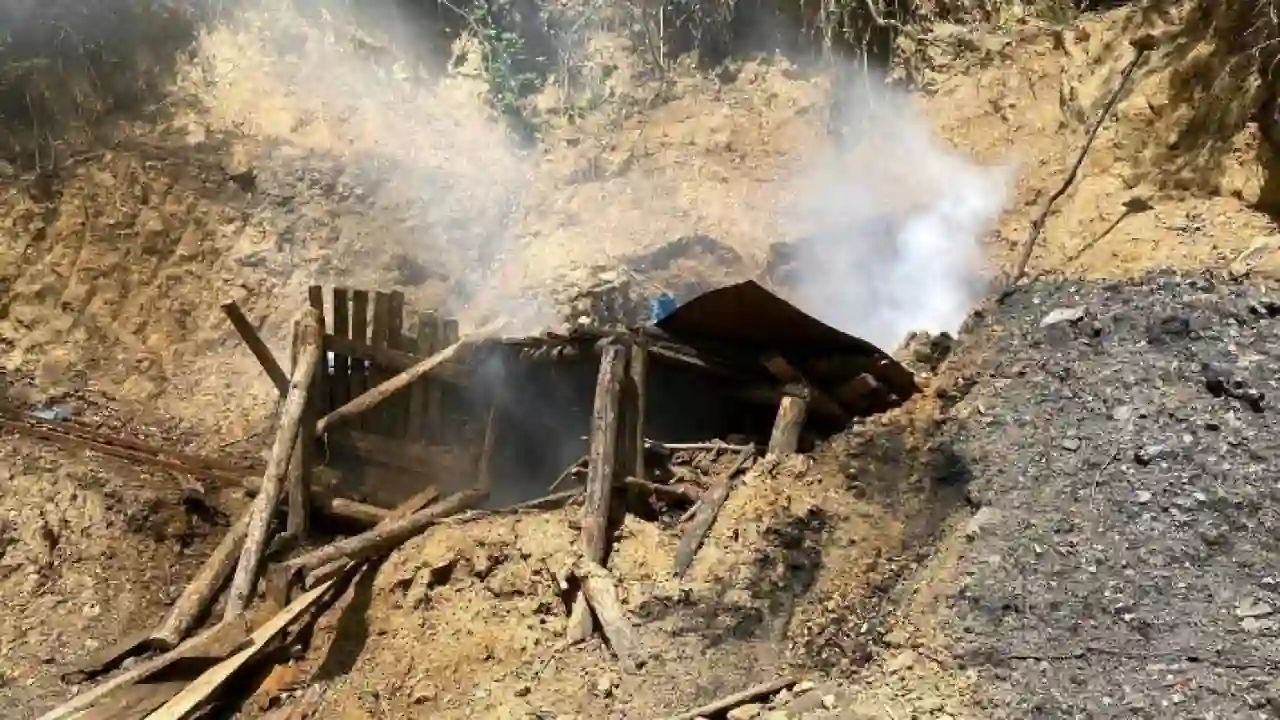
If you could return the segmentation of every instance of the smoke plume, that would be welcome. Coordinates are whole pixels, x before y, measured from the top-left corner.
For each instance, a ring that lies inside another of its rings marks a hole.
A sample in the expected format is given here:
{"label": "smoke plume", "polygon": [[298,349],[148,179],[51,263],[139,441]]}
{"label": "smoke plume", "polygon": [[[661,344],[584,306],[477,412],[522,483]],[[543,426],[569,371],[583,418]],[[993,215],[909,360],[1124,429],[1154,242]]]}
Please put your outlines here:
{"label": "smoke plume", "polygon": [[833,326],[890,349],[912,331],[955,331],[987,288],[982,243],[1007,203],[1013,167],[983,167],[946,145],[916,112],[904,93],[866,84],[842,97],[848,109],[820,164],[796,180],[795,200],[788,212],[789,226],[801,228],[803,239],[795,244],[790,286],[798,305]]}

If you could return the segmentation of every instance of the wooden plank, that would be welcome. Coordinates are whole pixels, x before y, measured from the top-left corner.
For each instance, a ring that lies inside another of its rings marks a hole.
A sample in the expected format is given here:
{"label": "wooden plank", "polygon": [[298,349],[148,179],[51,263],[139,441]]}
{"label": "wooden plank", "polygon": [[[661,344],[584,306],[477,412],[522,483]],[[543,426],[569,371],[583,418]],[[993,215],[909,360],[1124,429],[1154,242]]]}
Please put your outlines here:
{"label": "wooden plank", "polygon": [[343,429],[330,432],[328,436],[329,445],[334,451],[352,454],[367,462],[382,464],[411,472],[426,474],[434,480],[439,480],[439,475],[455,475],[470,472],[475,468],[479,453],[473,449],[449,445],[428,445],[421,443],[410,443],[369,433]]}
{"label": "wooden plank", "polygon": [[[334,352],[326,341],[326,352],[333,352],[333,366],[330,399],[330,405],[321,409],[321,415],[350,401],[351,391],[349,369],[350,360],[345,354]],[[347,289],[335,287],[332,291],[333,313],[333,331],[331,337],[350,338],[350,304]]]}
{"label": "wooden plank", "polygon": [[[388,294],[389,313],[387,333],[387,345],[390,350],[405,351],[410,349],[404,337],[404,323],[405,297],[403,292],[396,290]],[[408,430],[408,414],[410,397],[408,393],[390,399],[387,410],[388,435],[397,438],[406,437]]]}
{"label": "wooden plank", "polygon": [[[626,368],[626,347],[612,343],[604,349],[597,377],[589,445],[588,475],[579,542],[579,549],[584,557],[600,565],[604,565],[608,547],[608,525],[611,491],[616,479],[618,467],[619,416],[623,379]],[[567,642],[574,643],[587,639],[595,626],[585,597],[580,592],[574,599],[567,631]]]}
{"label": "wooden plank", "polygon": [[[430,378],[421,378],[410,387],[409,426],[408,434],[411,439],[422,441],[427,439],[428,420],[432,411],[429,405],[435,385]],[[431,355],[435,350],[434,344],[437,333],[438,316],[433,312],[419,313],[414,351],[419,355]]]}
{"label": "wooden plank", "polygon": [[[364,290],[354,290],[352,294],[351,339],[357,346],[368,346],[369,342],[368,322],[369,304],[369,293]],[[350,364],[351,384],[351,401],[356,399],[371,388],[368,372],[368,358],[348,352],[348,357],[352,359]],[[364,418],[356,418],[353,428],[365,428]]]}
{"label": "wooden plank", "polygon": [[243,341],[250,350],[282,396],[288,391],[289,379],[265,343],[239,307],[233,300],[222,303],[221,308]]}
{"label": "wooden plank", "polygon": [[[370,346],[374,349],[391,349],[388,343],[391,308],[391,300],[388,294],[377,291],[374,296],[373,317],[370,341]],[[375,411],[368,414],[369,424],[366,429],[381,435],[390,435],[390,420],[389,404],[384,404]],[[392,372],[374,363],[369,370],[371,390],[385,382],[391,376]]]}

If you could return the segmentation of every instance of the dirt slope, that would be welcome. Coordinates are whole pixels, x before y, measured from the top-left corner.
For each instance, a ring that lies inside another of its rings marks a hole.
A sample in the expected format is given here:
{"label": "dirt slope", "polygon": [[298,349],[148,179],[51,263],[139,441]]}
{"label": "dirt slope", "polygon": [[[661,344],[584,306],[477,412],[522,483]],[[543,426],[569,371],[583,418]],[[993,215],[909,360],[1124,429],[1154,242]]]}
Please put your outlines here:
{"label": "dirt slope", "polygon": [[[882,422],[856,428],[819,455],[813,467],[761,472],[733,498],[689,584],[667,579],[673,529],[633,519],[622,540],[616,567],[659,655],[642,680],[617,676],[604,646],[552,653],[562,623],[551,577],[571,538],[565,513],[435,530],[396,555],[357,588],[293,677],[318,684],[320,706],[342,718],[398,713],[649,717],[787,671],[835,680],[769,708],[795,717],[961,717],[1208,712],[1244,717],[1274,702],[1270,581],[1263,562],[1273,549],[1256,530],[1273,521],[1259,471],[1268,465],[1269,418],[1204,395],[1197,365],[1235,343],[1240,375],[1265,388],[1273,324],[1247,307],[1258,291],[1163,279],[1128,285],[1037,286],[977,321],[933,393]],[[533,299],[541,311],[631,253],[702,231],[737,249],[749,269],[779,232],[774,211],[788,200],[777,181],[819,149],[826,122],[824,83],[781,61],[741,63],[716,80],[681,67],[661,93],[634,72],[634,50],[614,45],[597,49],[614,74],[608,102],[572,122],[553,96],[539,100],[547,131],[539,150],[513,149],[499,135],[435,134],[440,111],[487,114],[472,81],[407,86],[393,74],[334,76],[334,88],[358,86],[385,107],[366,116],[329,112],[296,68],[333,65],[276,63],[261,34],[206,36],[200,66],[184,69],[167,119],[123,125],[117,143],[67,165],[52,196],[30,178],[7,175],[0,202],[0,350],[11,399],[108,402],[126,415],[192,431],[184,445],[211,450],[268,426],[272,389],[216,311],[218,300],[236,296],[279,351],[309,282],[402,289],[421,307],[453,299],[469,319]],[[1273,220],[1256,207],[1267,199],[1266,144],[1256,123],[1201,128],[1186,90],[1222,57],[1208,37],[1195,57],[1173,43],[1149,59],[1049,224],[1032,272],[1080,278],[1131,278],[1157,267],[1224,267],[1253,247],[1257,274],[1280,270]],[[3,587],[6,716],[25,717],[66,695],[55,679],[73,657],[68,638],[106,643],[155,620],[197,561],[207,529],[123,522],[145,507],[179,507],[172,477],[152,478],[6,437],[4,565],[17,581]],[[993,264],[1006,263],[1044,199],[1054,190],[1130,52],[1122,41],[1139,20],[1124,7],[1062,29],[1027,23],[1001,29],[927,27],[908,50],[924,63],[922,109],[950,141],[989,162],[1021,161],[1016,200],[990,244]],[[1096,319],[1047,333],[1036,326],[1047,309],[1086,304]],[[1180,313],[1193,316],[1194,338],[1147,337],[1149,321]],[[1157,149],[1175,141],[1218,148],[1212,161],[1184,164]],[[458,170],[440,159],[452,143],[485,159]],[[1148,407],[1116,446],[1118,406]],[[516,209],[494,202],[521,182],[531,191]],[[1195,15],[1158,19],[1160,32],[1197,27]],[[130,599],[126,612],[103,611],[103,591]],[[1132,455],[1151,444],[1167,448],[1145,468]],[[1070,634],[1084,626],[1105,640],[1086,646]],[[450,201],[425,208],[423,186]],[[317,696],[290,689],[285,707]],[[58,535],[53,564],[44,527]],[[717,262],[690,273],[725,274]],[[989,508],[971,523],[970,504]],[[1151,208],[1125,212],[1135,198]]]}

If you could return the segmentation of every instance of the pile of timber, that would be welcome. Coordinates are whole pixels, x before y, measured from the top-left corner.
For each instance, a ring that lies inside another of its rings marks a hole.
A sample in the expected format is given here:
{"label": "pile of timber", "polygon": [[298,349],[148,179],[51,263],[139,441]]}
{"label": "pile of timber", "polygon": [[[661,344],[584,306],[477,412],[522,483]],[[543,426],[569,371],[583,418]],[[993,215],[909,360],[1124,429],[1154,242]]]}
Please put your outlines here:
{"label": "pile of timber", "polygon": [[[362,569],[439,522],[458,522],[502,512],[551,507],[582,498],[579,551],[559,580],[568,599],[566,647],[601,632],[625,673],[639,672],[646,659],[607,564],[612,538],[626,509],[620,498],[632,492],[679,498],[692,506],[686,516],[673,573],[680,575],[688,569],[740,474],[756,460],[756,446],[727,447],[716,442],[700,448],[664,446],[669,453],[696,449],[737,455],[729,468],[704,489],[652,482],[645,466],[653,445],[644,436],[645,391],[650,349],[642,336],[617,336],[602,347],[582,488],[552,494],[540,500],[499,511],[467,511],[487,497],[493,440],[493,410],[490,414],[475,487],[440,499],[434,489],[425,490],[379,518],[369,530],[319,547],[306,548],[311,511],[317,503],[311,492],[312,464],[307,456],[316,438],[388,400],[445,363],[466,345],[479,342],[497,329],[496,323],[447,347],[317,419],[315,410],[322,358],[323,315],[314,306],[305,310],[296,321],[293,372],[286,376],[264,345],[254,351],[283,394],[278,429],[251,507],[232,527],[158,626],[84,665],[78,677],[85,680],[116,670],[126,659],[146,657],[129,669],[42,716],[44,720],[80,717],[177,719],[191,717],[211,707],[232,678],[252,665],[268,662],[278,648],[338,597]],[[805,392],[783,393],[769,453],[794,453],[809,399]],[[153,680],[178,665],[199,671],[193,678]],[[220,619],[200,630],[221,595],[225,595]],[[281,532],[274,520],[282,508],[286,519]]]}

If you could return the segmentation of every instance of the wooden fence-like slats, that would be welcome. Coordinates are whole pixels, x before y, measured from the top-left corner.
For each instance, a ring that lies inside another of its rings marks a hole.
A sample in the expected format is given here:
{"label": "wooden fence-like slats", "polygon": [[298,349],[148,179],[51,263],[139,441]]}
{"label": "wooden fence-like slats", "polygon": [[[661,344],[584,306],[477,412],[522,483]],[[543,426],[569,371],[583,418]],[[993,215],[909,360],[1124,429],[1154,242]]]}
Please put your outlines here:
{"label": "wooden fence-like slats", "polygon": [[[438,387],[438,383],[431,382],[428,378],[423,378],[415,383],[410,390],[409,427],[409,436],[420,440],[426,436],[431,409],[435,405],[431,401],[431,388]],[[437,335],[438,317],[435,312],[426,312],[418,314],[415,348],[416,355],[425,357],[434,353],[437,348],[436,339]]]}
{"label": "wooden fence-like slats", "polygon": [[[331,388],[331,407],[323,409],[325,413],[344,405],[351,399],[351,390],[349,369],[351,361],[347,355],[337,351],[326,342],[326,349],[333,353],[333,364]],[[350,309],[348,293],[345,288],[334,288],[332,292],[333,308],[333,338],[350,339]]]}
{"label": "wooden fence-like slats", "polygon": [[[374,297],[372,332],[369,344],[374,349],[390,349],[391,295],[381,292],[375,292]],[[370,430],[380,435],[391,435],[392,427],[387,409],[386,403],[378,412],[368,413],[372,423]],[[392,373],[377,365],[371,365],[369,373],[370,377],[370,388],[380,385],[391,377]]]}
{"label": "wooden fence-like slats", "polygon": [[[363,290],[354,290],[352,294],[351,339],[360,345],[367,345],[369,341],[368,325],[369,293]],[[352,355],[349,369],[350,375],[350,394],[353,399],[364,393],[371,386],[367,369],[369,363],[363,359],[358,360]],[[367,416],[362,416],[354,419],[356,428],[363,429],[367,427]]]}
{"label": "wooden fence-like slats", "polygon": [[[409,349],[403,335],[404,323],[405,297],[402,291],[394,291],[388,294],[387,345],[391,350],[402,351]],[[391,398],[386,409],[387,425],[387,434],[392,437],[401,438],[407,434],[409,397],[405,392]]]}

